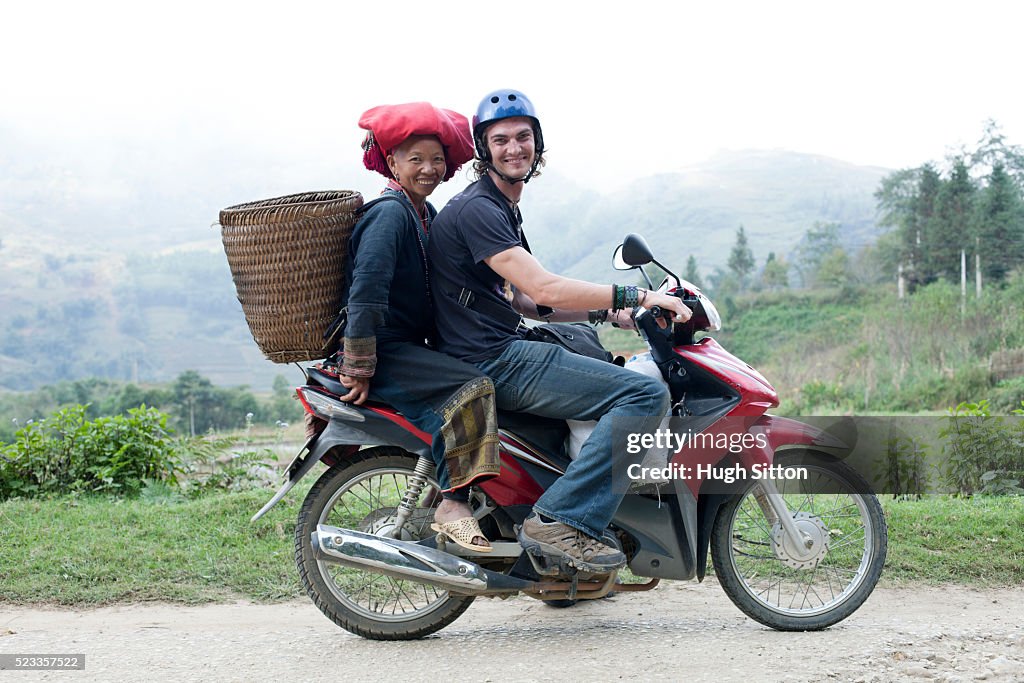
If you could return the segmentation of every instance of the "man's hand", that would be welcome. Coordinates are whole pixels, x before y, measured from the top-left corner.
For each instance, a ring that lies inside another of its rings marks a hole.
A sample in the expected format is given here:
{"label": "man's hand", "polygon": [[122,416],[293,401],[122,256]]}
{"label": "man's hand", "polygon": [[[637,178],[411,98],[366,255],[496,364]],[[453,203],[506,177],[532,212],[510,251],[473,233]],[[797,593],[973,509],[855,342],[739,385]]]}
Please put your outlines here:
{"label": "man's hand", "polygon": [[348,402],[350,401],[357,405],[361,405],[367,400],[370,384],[370,378],[344,375],[340,375],[340,381],[344,387],[350,389],[349,393],[340,397],[340,400]]}
{"label": "man's hand", "polygon": [[[692,316],[692,312],[679,298],[665,294],[651,291],[647,295],[643,300],[643,307],[649,309],[654,306],[658,306],[664,311],[670,311],[676,314],[672,317],[672,322],[686,322]],[[667,327],[667,322],[660,316],[657,321],[659,327],[663,328]]]}

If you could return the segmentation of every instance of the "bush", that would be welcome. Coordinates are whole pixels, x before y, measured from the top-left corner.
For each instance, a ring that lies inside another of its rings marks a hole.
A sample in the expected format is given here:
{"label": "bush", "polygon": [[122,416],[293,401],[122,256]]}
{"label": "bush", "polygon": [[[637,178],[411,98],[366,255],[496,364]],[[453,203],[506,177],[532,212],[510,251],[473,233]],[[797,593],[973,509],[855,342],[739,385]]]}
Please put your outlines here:
{"label": "bush", "polygon": [[[1003,418],[990,416],[988,401],[984,400],[975,403],[961,403],[949,411],[948,424],[938,435],[946,440],[944,451],[944,478],[946,483],[959,493],[969,495],[976,493],[996,495],[1019,494],[1024,493],[1024,430],[1024,421],[1012,419],[1008,422]],[[1024,411],[1015,411],[1020,416]]]}
{"label": "bush", "polygon": [[137,495],[147,480],[175,483],[178,469],[176,444],[167,428],[167,416],[155,409],[143,406],[129,410],[127,414],[87,421],[86,416],[87,405],[76,405],[59,410],[47,419],[29,423],[16,433],[15,442],[0,449],[0,500],[18,496],[26,497],[73,492],[107,492],[131,496]]}
{"label": "bush", "polygon": [[185,469],[187,477],[184,488],[189,496],[194,497],[217,490],[230,491],[241,491],[266,487],[277,481],[276,456],[270,449],[255,450],[227,453],[230,444],[223,442],[205,448],[195,449],[190,455]]}
{"label": "bush", "polygon": [[797,397],[788,405],[793,414],[808,415],[839,410],[844,411],[850,410],[854,402],[854,398],[849,389],[840,385],[814,380],[802,386]]}
{"label": "bush", "polygon": [[990,398],[989,402],[992,412],[999,414],[1009,414],[1021,409],[1024,403],[1024,376],[1004,380],[989,392]]}
{"label": "bush", "polygon": [[919,498],[927,491],[928,468],[928,446],[908,436],[899,436],[888,439],[886,458],[880,474],[886,491],[890,491],[900,499]]}
{"label": "bush", "polygon": [[925,408],[939,408],[968,401],[972,397],[986,394],[991,389],[991,378],[986,368],[977,365],[962,364],[951,374],[932,368],[921,367],[912,377],[908,378],[900,390],[892,393],[892,408],[899,410],[911,410]]}

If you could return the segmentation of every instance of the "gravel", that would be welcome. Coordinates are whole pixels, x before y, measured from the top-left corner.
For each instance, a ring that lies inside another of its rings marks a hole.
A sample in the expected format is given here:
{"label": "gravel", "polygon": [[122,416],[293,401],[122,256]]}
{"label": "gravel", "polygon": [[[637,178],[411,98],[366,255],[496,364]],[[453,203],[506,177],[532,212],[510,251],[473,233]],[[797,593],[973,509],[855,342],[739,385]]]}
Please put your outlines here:
{"label": "gravel", "polygon": [[197,606],[139,604],[80,610],[0,606],[0,653],[50,654],[85,653],[85,671],[2,672],[3,680],[232,681],[328,680],[447,681],[685,680],[690,681],[847,681],[863,683],[898,681],[1024,681],[1024,589],[981,590],[961,587],[878,589],[855,615],[826,631],[810,633],[779,633],[763,627],[740,614],[712,579],[704,583],[664,583],[652,592],[620,595],[559,610],[528,598],[478,599],[461,618],[434,636],[419,641],[379,642],[364,640],[332,625],[308,600],[270,605],[239,603]]}

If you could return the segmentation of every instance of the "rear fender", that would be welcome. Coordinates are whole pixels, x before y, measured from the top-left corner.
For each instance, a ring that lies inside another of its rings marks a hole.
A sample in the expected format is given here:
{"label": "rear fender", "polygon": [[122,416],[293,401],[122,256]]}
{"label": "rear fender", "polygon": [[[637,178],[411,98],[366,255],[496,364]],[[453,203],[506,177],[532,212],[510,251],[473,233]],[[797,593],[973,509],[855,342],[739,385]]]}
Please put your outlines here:
{"label": "rear fender", "polygon": [[251,518],[252,523],[258,520],[283,499],[291,489],[323,459],[327,465],[333,466],[351,457],[360,447],[380,445],[398,446],[417,456],[431,457],[430,437],[417,430],[415,434],[407,428],[404,419],[400,415],[373,408],[358,408],[364,420],[357,422],[338,417],[332,418],[319,436],[310,437],[286,471],[286,481],[269,502]]}

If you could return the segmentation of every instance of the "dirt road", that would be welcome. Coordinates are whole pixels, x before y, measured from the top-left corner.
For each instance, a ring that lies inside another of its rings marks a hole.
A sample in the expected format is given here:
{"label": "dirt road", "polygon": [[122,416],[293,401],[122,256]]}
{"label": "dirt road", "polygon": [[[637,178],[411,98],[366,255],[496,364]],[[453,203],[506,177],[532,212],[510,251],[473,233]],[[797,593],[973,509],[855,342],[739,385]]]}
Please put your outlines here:
{"label": "dirt road", "polygon": [[578,680],[793,681],[1024,681],[1024,590],[920,589],[878,589],[859,612],[830,630],[816,633],[778,633],[745,619],[713,581],[703,584],[666,583],[649,593],[622,595],[560,611],[527,598],[478,599],[465,615],[435,636],[414,642],[371,642],[338,629],[305,600],[270,606],[244,603],[208,606],[136,605],[77,611],[0,607],[0,653],[85,653],[86,670],[74,672],[1,672],[3,680],[197,681],[374,680],[399,681],[574,681]]}

